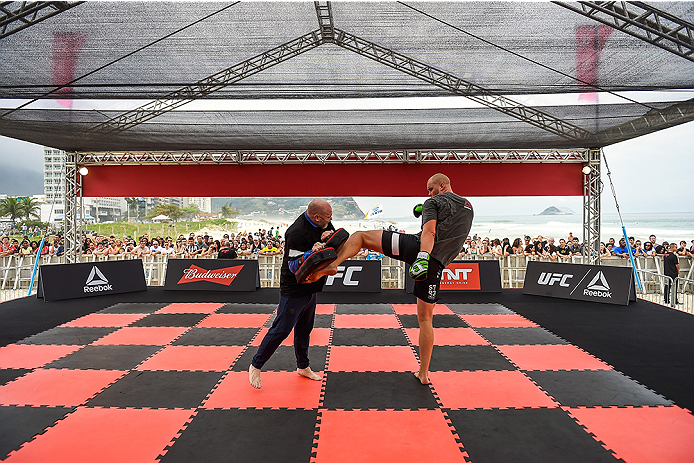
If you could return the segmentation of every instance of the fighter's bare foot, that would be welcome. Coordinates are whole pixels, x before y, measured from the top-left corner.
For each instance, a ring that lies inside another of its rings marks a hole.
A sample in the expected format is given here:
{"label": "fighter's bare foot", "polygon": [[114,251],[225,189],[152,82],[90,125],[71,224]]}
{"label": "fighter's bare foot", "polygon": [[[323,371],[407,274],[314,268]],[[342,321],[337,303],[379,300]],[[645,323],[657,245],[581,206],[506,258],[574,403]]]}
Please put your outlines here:
{"label": "fighter's bare foot", "polygon": [[306,367],[308,368],[298,369],[296,370],[298,374],[312,380],[319,381],[321,380],[321,377],[314,372],[312,371],[310,367]]}
{"label": "fighter's bare foot", "polygon": [[302,281],[306,283],[311,283],[316,281],[326,275],[335,275],[337,272],[337,266],[328,265],[324,268],[317,271],[311,274]]}
{"label": "fighter's bare foot", "polygon": [[261,389],[261,379],[260,374],[261,370],[255,367],[251,364],[249,367],[249,381],[252,386],[257,389]]}
{"label": "fighter's bare foot", "polygon": [[426,385],[430,384],[430,380],[428,377],[428,375],[422,373],[418,371],[419,372],[415,372],[414,375],[423,385]]}

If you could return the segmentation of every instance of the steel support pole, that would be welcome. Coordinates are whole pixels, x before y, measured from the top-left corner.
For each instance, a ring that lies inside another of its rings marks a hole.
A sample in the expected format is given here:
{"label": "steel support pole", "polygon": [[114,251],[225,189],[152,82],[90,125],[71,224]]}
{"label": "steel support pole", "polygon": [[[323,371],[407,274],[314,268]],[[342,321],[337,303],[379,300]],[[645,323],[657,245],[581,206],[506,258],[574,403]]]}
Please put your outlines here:
{"label": "steel support pole", "polygon": [[591,149],[588,153],[588,160],[585,164],[583,175],[583,251],[584,263],[592,265],[596,265],[600,263],[600,197],[602,186],[600,177],[601,163],[601,149]]}
{"label": "steel support pole", "polygon": [[64,253],[67,263],[72,263],[79,262],[81,255],[81,237],[83,214],[82,189],[82,181],[81,176],[78,171],[80,162],[80,154],[75,152],[66,152],[65,173],[64,222]]}

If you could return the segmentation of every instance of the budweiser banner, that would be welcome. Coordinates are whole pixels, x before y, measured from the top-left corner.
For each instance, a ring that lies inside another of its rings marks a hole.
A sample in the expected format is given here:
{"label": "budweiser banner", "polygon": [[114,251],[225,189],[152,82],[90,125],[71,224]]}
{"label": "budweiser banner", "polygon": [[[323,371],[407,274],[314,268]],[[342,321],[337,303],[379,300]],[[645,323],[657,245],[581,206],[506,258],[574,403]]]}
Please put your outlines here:
{"label": "budweiser banner", "polygon": [[164,290],[203,290],[226,291],[255,291],[259,284],[259,266],[257,260],[213,259],[170,259],[168,262]]}
{"label": "budweiser banner", "polygon": [[[442,271],[440,287],[440,291],[464,291],[487,292],[501,292],[501,282],[499,261],[495,260],[481,260],[479,261],[453,261]],[[406,289],[408,293],[412,293],[414,288],[414,281],[406,272]]]}
{"label": "budweiser banner", "polygon": [[636,300],[632,267],[620,267],[529,261],[527,267],[522,294],[527,294],[613,304],[628,305],[630,301]]}
{"label": "budweiser banner", "polygon": [[85,263],[46,265],[40,267],[37,291],[37,297],[43,297],[45,301],[50,301],[140,291],[147,290],[142,261],[138,259],[119,261],[101,261]]}

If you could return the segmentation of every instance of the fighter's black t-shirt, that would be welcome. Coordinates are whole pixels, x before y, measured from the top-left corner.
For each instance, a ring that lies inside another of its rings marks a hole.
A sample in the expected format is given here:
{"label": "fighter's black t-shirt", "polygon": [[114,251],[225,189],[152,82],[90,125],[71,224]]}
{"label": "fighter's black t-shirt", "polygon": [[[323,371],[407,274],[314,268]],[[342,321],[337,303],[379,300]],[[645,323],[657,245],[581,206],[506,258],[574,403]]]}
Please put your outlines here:
{"label": "fighter's black t-shirt", "polygon": [[288,263],[290,259],[296,258],[306,251],[311,250],[315,243],[321,241],[321,236],[324,231],[335,229],[331,221],[325,229],[316,226],[307,219],[305,214],[301,214],[285,233],[285,247],[280,276],[280,295],[287,297],[300,297],[321,291],[325,282],[326,276],[312,283],[304,284],[298,283],[294,274],[289,268]]}

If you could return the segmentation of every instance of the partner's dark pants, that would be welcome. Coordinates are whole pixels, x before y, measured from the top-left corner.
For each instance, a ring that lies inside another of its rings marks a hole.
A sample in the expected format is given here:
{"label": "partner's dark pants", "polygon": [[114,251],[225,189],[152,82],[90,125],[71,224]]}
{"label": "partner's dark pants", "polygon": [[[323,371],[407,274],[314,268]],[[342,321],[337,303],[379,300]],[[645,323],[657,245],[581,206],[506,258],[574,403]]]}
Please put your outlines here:
{"label": "partner's dark pants", "polygon": [[308,351],[310,334],[313,328],[316,308],[316,293],[303,297],[289,298],[280,295],[280,301],[277,311],[277,315],[272,326],[263,339],[252,361],[253,366],[260,369],[266,363],[294,328],[294,345],[298,368],[307,368],[309,364]]}

